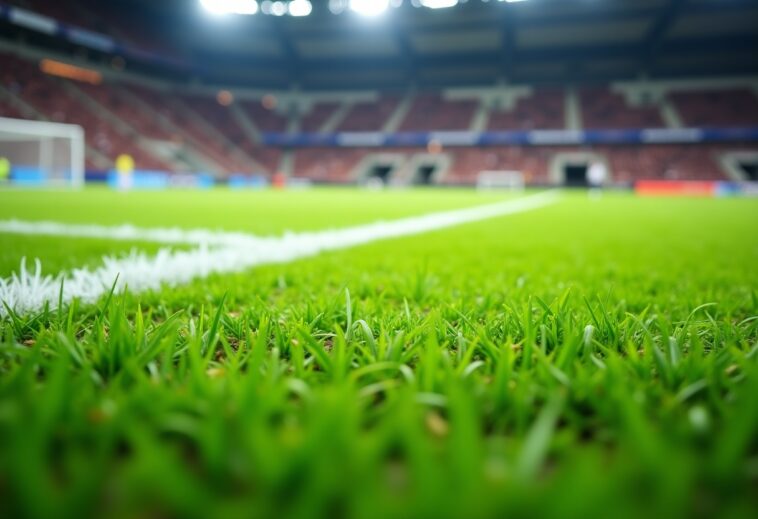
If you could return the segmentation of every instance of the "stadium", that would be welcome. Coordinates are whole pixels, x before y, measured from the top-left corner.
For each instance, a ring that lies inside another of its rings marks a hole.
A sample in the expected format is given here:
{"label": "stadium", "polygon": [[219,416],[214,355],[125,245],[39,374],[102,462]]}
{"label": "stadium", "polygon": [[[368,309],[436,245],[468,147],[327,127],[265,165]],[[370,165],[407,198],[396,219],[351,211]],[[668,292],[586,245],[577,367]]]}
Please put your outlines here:
{"label": "stadium", "polygon": [[7,517],[323,517],[336,518],[643,517],[757,517],[758,503],[758,0],[2,0],[0,4],[0,504]]}

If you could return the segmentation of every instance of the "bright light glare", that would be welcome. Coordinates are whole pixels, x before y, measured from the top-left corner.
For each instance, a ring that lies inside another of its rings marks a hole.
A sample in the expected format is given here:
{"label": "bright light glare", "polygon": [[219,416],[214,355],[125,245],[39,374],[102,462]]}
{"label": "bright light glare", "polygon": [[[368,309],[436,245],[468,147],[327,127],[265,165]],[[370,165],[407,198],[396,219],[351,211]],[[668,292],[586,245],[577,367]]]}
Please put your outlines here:
{"label": "bright light glare", "polygon": [[200,0],[200,4],[209,12],[216,15],[233,14],[251,15],[258,12],[258,4],[256,0]]}
{"label": "bright light glare", "polygon": [[304,16],[308,16],[312,10],[312,6],[310,0],[292,0],[289,4],[289,15],[297,17]]}
{"label": "bright light glare", "polygon": [[454,6],[458,4],[458,0],[420,0],[421,5],[425,7],[433,9],[448,8]]}
{"label": "bright light glare", "polygon": [[350,9],[361,15],[368,16],[376,16],[381,14],[388,9],[389,0],[350,0]]}
{"label": "bright light glare", "polygon": [[271,5],[271,13],[275,16],[282,16],[287,13],[287,6],[281,1],[274,1]]}

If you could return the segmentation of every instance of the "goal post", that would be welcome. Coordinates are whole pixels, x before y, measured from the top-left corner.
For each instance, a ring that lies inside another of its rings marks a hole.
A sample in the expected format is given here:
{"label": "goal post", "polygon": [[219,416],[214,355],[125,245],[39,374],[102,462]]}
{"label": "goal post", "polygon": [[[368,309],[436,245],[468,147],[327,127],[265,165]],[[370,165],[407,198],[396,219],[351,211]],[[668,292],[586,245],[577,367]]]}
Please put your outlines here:
{"label": "goal post", "polygon": [[516,170],[493,170],[489,171],[483,171],[478,174],[476,184],[477,188],[482,190],[501,189],[519,191],[524,190],[526,182],[524,173]]}
{"label": "goal post", "polygon": [[85,148],[84,131],[81,126],[61,123],[6,118],[0,117],[0,158],[7,160],[11,167],[11,183],[25,185],[45,185],[79,187],[84,185],[85,165]]}

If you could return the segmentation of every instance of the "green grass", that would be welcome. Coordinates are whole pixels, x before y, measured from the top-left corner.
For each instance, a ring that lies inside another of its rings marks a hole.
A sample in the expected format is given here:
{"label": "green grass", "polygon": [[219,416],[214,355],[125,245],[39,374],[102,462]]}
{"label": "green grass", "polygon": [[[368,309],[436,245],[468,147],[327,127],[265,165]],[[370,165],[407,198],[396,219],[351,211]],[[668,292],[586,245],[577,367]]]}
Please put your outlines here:
{"label": "green grass", "polygon": [[134,193],[123,193],[101,188],[91,188],[84,194],[74,191],[0,191],[0,219],[15,218],[37,221],[48,220],[73,223],[111,225],[128,223],[145,227],[167,227],[220,229],[243,231],[266,235],[279,233],[286,230],[319,230],[421,214],[432,211],[471,206],[500,200],[504,196],[491,193],[479,193],[472,190],[453,189],[434,192],[433,196],[426,190],[398,190],[391,193],[363,191],[358,198],[354,189],[341,188],[295,191],[239,191],[220,189],[209,191],[161,191]]}
{"label": "green grass", "polygon": [[[758,511],[758,237],[755,227],[758,204],[752,200],[643,199],[617,194],[595,201],[570,193],[548,208],[413,237],[380,242],[292,263],[211,278],[161,292],[105,298],[97,305],[10,319],[0,323],[0,500],[8,516],[65,517],[464,517],[550,516],[751,517]],[[27,201],[10,204],[0,191],[0,217],[238,229],[262,233],[333,227],[491,201],[493,197],[463,191],[376,193],[316,189],[305,193],[133,193],[126,197],[99,190],[66,195],[57,207],[42,193],[20,193]],[[3,255],[20,240],[6,235]]]}
{"label": "green grass", "polygon": [[151,253],[156,252],[161,248],[161,244],[132,241],[117,241],[88,238],[65,239],[46,236],[13,235],[0,233],[0,277],[6,277],[19,272],[22,258],[26,258],[26,264],[27,268],[33,267],[36,259],[40,260],[45,274],[51,274],[83,267],[94,268],[100,265],[103,256],[110,255],[124,255],[135,249]]}
{"label": "green grass", "polygon": [[[207,191],[162,191],[125,194],[102,188],[92,188],[84,195],[74,191],[0,191],[0,220],[17,219],[32,221],[53,221],[80,224],[121,225],[126,223],[146,228],[163,227],[240,231],[263,235],[277,235],[288,230],[305,231],[332,228],[416,215],[434,211],[473,206],[500,200],[503,196],[490,193],[477,193],[470,190],[445,190],[430,197],[427,192],[418,190],[397,191],[390,196],[380,192],[363,192],[357,200],[353,190],[341,188],[288,192],[260,192],[219,190]],[[152,252],[161,248],[156,244],[133,242],[118,242],[96,239],[71,239],[5,234],[0,231],[0,276],[7,276],[19,270],[21,257],[26,257],[29,266],[35,258],[41,259],[44,273],[51,273],[83,266],[94,267],[105,254],[125,254],[134,248]]]}

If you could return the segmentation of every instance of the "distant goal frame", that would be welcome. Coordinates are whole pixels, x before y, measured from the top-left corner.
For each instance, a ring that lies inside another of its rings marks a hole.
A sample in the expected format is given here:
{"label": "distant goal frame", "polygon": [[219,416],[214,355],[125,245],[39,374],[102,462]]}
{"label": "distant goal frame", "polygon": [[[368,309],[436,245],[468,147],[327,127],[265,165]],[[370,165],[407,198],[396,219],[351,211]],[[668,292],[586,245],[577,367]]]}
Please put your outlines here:
{"label": "distant goal frame", "polygon": [[[85,164],[86,156],[85,133],[82,127],[74,124],[0,117],[0,143],[12,142],[38,144],[38,159],[36,165],[42,172],[46,167],[66,170],[69,174],[59,177],[46,177],[43,185],[52,185],[63,187],[81,188],[85,181]],[[68,155],[65,165],[55,165],[55,147],[54,143],[56,139],[69,141],[60,149],[65,149]],[[28,167],[35,164],[23,164]],[[13,165],[13,160],[9,159]]]}
{"label": "distant goal frame", "polygon": [[494,190],[498,189],[516,191],[523,191],[526,187],[526,175],[521,170],[485,170],[477,173],[476,184],[477,190]]}

